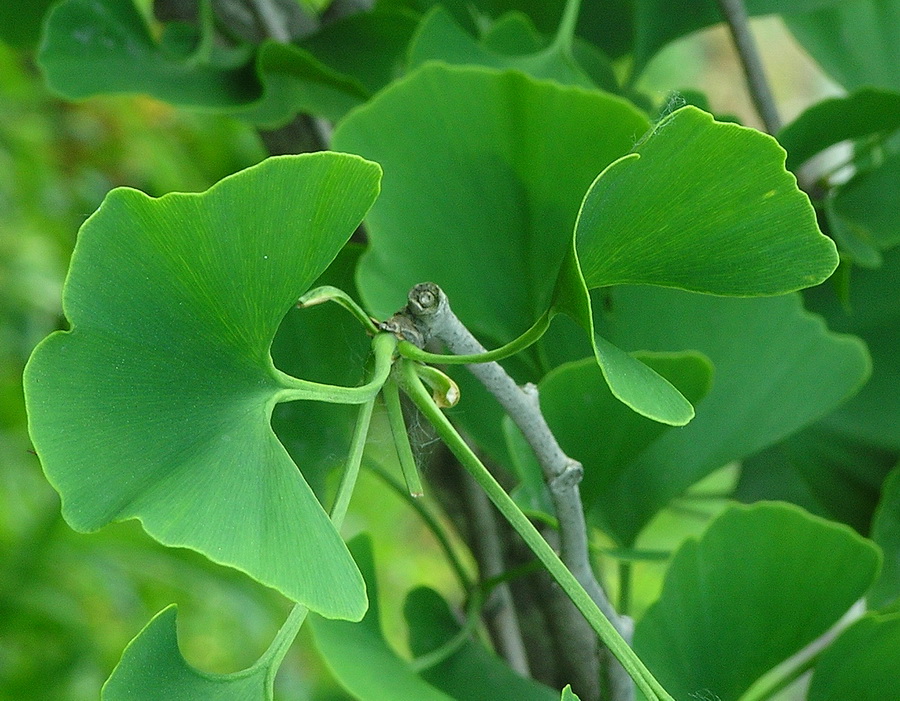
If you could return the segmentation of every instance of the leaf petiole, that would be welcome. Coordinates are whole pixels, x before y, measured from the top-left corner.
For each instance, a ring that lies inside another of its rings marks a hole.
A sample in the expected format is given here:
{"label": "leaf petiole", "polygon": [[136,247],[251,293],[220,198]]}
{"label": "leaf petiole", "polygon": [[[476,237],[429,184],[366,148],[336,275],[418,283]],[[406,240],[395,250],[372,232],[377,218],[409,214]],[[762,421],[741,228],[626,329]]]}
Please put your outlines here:
{"label": "leaf petiole", "polygon": [[292,377],[276,369],[274,371],[282,389],[276,393],[275,401],[312,400],[340,404],[363,404],[376,396],[389,377],[397,341],[391,333],[378,333],[373,339],[372,344],[374,359],[374,370],[371,379],[366,384],[356,387],[346,387],[319,383]]}
{"label": "leaf petiole", "polygon": [[403,416],[398,387],[394,379],[388,379],[382,389],[387,414],[397,454],[410,497],[423,497],[423,488],[418,470],[409,440],[405,423]]}
{"label": "leaf petiole", "polygon": [[552,50],[563,50],[566,54],[571,55],[573,41],[575,36],[576,28],[580,10],[581,0],[567,0],[560,23],[551,45]]}
{"label": "leaf petiole", "polygon": [[419,377],[432,391],[432,395],[437,405],[441,408],[449,408],[455,406],[459,400],[460,396],[460,391],[456,382],[451,378],[440,370],[432,366],[417,363],[415,366],[416,372]]}
{"label": "leaf petiole", "polygon": [[482,353],[470,355],[447,355],[430,353],[419,348],[407,341],[399,341],[397,351],[402,357],[426,363],[450,365],[494,362],[511,356],[529,347],[542,337],[548,328],[554,314],[552,310],[548,310],[527,330],[520,336],[512,341],[496,349]]}
{"label": "leaf petiole", "polygon": [[[356,485],[375,402],[374,396],[360,406],[345,469],[329,517],[337,530],[341,528],[351,498]],[[271,671],[266,680],[270,687],[280,664],[296,637],[308,613],[308,607],[298,603],[292,609],[270,645],[254,666],[268,665]]]}
{"label": "leaf petiole", "polygon": [[480,587],[476,587],[470,596],[466,610],[465,622],[458,632],[441,645],[427,653],[419,656],[411,661],[410,666],[417,673],[421,673],[439,664],[461,649],[470,639],[479,622],[479,617],[484,601],[484,597]]}
{"label": "leaf petiole", "polygon": [[455,551],[449,535],[439,520],[426,506],[427,502],[410,496],[404,484],[377,462],[369,459],[366,464],[367,468],[379,477],[386,485],[400,496],[419,516],[435,538],[446,557],[458,580],[461,591],[467,593],[475,586],[460,558]]}
{"label": "leaf petiole", "polygon": [[349,503],[356,485],[375,402],[375,397],[361,405],[353,435],[346,465],[330,515],[331,520],[336,528],[340,529],[347,511]]}
{"label": "leaf petiole", "polygon": [[310,290],[299,298],[297,306],[301,308],[305,308],[331,301],[335,302],[348,311],[363,325],[367,332],[374,336],[380,332],[374,321],[346,292],[338,288],[326,285]]}

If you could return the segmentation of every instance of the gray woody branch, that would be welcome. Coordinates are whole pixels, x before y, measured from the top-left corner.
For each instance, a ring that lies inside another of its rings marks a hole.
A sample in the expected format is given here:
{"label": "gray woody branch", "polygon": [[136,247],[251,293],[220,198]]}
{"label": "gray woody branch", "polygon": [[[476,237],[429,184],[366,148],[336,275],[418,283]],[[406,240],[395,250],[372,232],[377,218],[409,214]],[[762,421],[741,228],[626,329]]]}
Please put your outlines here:
{"label": "gray woody branch", "polygon": [[[560,557],[581,585],[626,641],[630,641],[633,631],[631,619],[617,614],[594,574],[589,561],[587,531],[580,495],[579,485],[583,472],[582,464],[564,454],[542,414],[536,386],[530,384],[520,387],[497,362],[467,365],[468,369],[500,403],[523,434],[537,457],[549,490],[559,524]],[[454,314],[443,291],[434,283],[421,283],[410,291],[408,305],[404,313],[422,334],[425,342],[432,339],[442,342],[453,354],[464,355],[484,353],[485,349]],[[611,697],[616,701],[630,701],[634,694],[632,681],[619,663],[605,654]],[[574,613],[572,631],[582,655],[597,652],[597,637],[572,605]]]}

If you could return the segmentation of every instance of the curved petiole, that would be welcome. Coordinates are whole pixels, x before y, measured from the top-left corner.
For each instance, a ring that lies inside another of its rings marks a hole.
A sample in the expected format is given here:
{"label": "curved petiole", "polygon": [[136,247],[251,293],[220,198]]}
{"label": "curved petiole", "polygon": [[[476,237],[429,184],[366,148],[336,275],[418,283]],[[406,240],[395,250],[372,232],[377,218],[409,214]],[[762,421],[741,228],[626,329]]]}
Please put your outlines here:
{"label": "curved petiole", "polygon": [[415,367],[417,375],[432,391],[432,396],[439,408],[451,408],[458,403],[460,396],[460,391],[456,382],[440,370],[432,366],[417,363]]}
{"label": "curved petiole", "polygon": [[586,619],[612,653],[619,661],[648,701],[674,701],[625,641],[562,562],[557,555],[465,442],[433,400],[430,394],[420,381],[410,361],[401,360],[397,375],[403,389],[433,426],[439,436],[483,489],[502,515],[519,534]]}
{"label": "curved petiole", "polygon": [[275,394],[275,401],[310,400],[341,404],[363,404],[376,396],[389,377],[397,341],[391,333],[378,333],[373,339],[372,344],[374,359],[374,370],[371,378],[366,384],[356,387],[346,387],[319,383],[295,378],[279,370],[273,369],[282,388]]}
{"label": "curved petiole", "polygon": [[297,304],[298,308],[306,308],[330,301],[335,302],[348,311],[358,320],[371,335],[376,335],[379,331],[374,320],[344,291],[336,287],[327,285],[318,287],[309,291],[300,297]]}
{"label": "curved petiole", "polygon": [[439,664],[461,649],[471,638],[479,623],[479,617],[484,601],[484,596],[480,587],[476,587],[472,592],[466,607],[465,622],[458,632],[442,644],[429,652],[419,656],[411,661],[410,666],[416,673],[420,673]]}
{"label": "curved petiole", "polygon": [[[356,486],[375,402],[375,395],[360,406],[345,468],[331,512],[329,517],[337,530],[341,528],[351,498]],[[255,664],[254,669],[264,664],[270,667],[271,673],[267,680],[270,689],[279,666],[295,639],[309,611],[307,607],[298,603],[292,609],[270,645]]]}
{"label": "curved petiole", "polygon": [[540,339],[549,327],[553,315],[552,310],[548,310],[527,330],[520,336],[512,341],[496,349],[483,353],[471,355],[447,355],[431,353],[420,349],[410,342],[401,340],[398,344],[398,353],[403,357],[422,362],[448,365],[457,364],[468,364],[494,362],[511,356],[527,348]]}

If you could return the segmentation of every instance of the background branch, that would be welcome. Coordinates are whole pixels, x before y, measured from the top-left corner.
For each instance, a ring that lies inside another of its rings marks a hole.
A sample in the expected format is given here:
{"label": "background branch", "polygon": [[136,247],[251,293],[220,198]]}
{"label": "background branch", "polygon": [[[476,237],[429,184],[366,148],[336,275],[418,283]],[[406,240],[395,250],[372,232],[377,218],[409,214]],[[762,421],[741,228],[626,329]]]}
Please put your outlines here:
{"label": "background branch", "polygon": [[743,0],[717,0],[722,13],[727,23],[744,70],[751,99],[768,133],[775,134],[781,129],[782,124],[770,86],[765,73],[757,46],[749,25],[749,17]]}
{"label": "background branch", "polygon": [[[473,548],[480,567],[482,581],[503,575],[506,569],[505,560],[494,511],[490,501],[471,476],[464,472],[461,481],[473,519],[471,532],[473,536]],[[504,582],[495,587],[486,601],[483,614],[499,652],[511,667],[524,676],[530,676],[528,661],[509,586]]]}

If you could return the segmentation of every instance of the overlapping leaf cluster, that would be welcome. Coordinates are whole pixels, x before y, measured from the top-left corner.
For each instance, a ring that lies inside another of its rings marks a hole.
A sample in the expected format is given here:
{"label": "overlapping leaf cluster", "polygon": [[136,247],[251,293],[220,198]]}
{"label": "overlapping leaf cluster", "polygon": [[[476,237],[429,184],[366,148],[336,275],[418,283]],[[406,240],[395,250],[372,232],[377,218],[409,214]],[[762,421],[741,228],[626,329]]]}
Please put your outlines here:
{"label": "overlapping leaf cluster", "polygon": [[[829,699],[862,685],[895,694],[885,669],[897,650],[898,620],[887,610],[900,596],[898,475],[885,479],[898,454],[896,294],[898,155],[897,3],[885,0],[748,2],[750,14],[780,12],[805,47],[853,94],[816,105],[773,138],[686,106],[653,122],[633,84],[652,56],[668,41],[718,21],[716,3],[598,2],[578,14],[578,2],[378,2],[373,9],[285,37],[256,40],[236,30],[214,2],[200,2],[192,22],[149,22],[130,1],[62,0],[48,16],[39,59],[51,87],[72,99],[113,92],[144,92],[181,106],[221,111],[270,128],[304,112],[336,123],[331,153],[269,160],[202,193],[150,199],[134,191],[116,190],[82,229],[66,287],[65,308],[70,327],[41,343],[25,377],[33,440],[69,523],[79,531],[134,517],[162,544],[188,547],[245,572],[319,614],[312,625],[317,647],[340,682],[357,698],[556,698],[558,692],[518,677],[461,629],[434,591],[415,589],[406,600],[413,664],[399,657],[380,632],[371,546],[358,539],[348,552],[320,503],[328,471],[340,465],[352,430],[351,396],[331,387],[361,382],[368,343],[335,317],[288,309],[318,280],[356,289],[368,312],[383,320],[401,307],[412,284],[439,283],[462,320],[486,345],[500,346],[551,320],[547,334],[507,364],[518,380],[539,385],[542,410],[565,450],[585,466],[582,500],[592,528],[633,556],[649,524],[693,485],[725,465],[742,461],[739,498],[791,500],[831,521],[782,503],[727,507],[698,539],[686,541],[673,557],[660,598],[639,620],[634,647],[676,699],[708,690],[723,699],[738,699],[767,672],[821,635],[861,596],[876,610],[849,627],[821,657],[808,698]],[[190,667],[177,650],[173,611],[165,610],[131,644],[104,694],[111,700],[136,692],[174,697],[271,698],[275,656],[235,675],[209,676]],[[519,475],[518,503],[552,523],[540,472],[518,433],[484,393],[459,376],[465,399],[454,419],[498,462]],[[848,180],[816,171],[810,158],[849,139]],[[843,301],[824,282],[839,261],[822,225],[846,258],[868,268],[854,271]],[[845,36],[878,31],[850,57],[834,38],[835,26]],[[345,245],[361,219],[368,239],[364,252]],[[609,32],[612,17],[630,31]]]}

